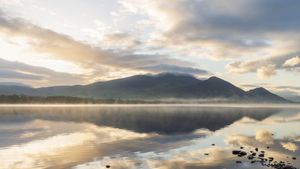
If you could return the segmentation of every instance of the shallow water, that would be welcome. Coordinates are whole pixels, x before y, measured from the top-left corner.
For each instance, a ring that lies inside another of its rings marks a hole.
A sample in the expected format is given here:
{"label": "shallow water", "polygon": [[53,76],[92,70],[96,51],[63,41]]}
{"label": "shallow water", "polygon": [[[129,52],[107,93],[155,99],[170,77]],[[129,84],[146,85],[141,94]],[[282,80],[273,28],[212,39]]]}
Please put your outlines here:
{"label": "shallow water", "polygon": [[[259,162],[253,163],[245,157],[238,157],[232,154],[232,150],[239,150],[241,146],[245,152],[253,151],[257,148],[264,151],[266,157],[273,157],[278,161],[289,161],[290,165],[296,167],[300,167],[300,153],[298,149],[300,142],[300,108],[272,107],[259,108],[243,106],[217,107],[207,106],[174,106],[170,105],[158,106],[112,106],[57,106],[31,106],[4,106],[0,107],[0,169],[25,169],[48,168],[100,169],[109,167],[113,169],[186,169],[241,169],[245,168],[254,169],[262,169],[271,167],[262,166]],[[297,160],[291,159],[295,156]]]}

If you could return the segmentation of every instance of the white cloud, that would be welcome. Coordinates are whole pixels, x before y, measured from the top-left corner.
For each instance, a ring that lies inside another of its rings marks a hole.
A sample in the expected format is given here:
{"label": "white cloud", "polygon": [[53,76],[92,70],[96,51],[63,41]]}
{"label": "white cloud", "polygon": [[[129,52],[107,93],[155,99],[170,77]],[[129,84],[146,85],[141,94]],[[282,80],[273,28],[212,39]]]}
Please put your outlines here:
{"label": "white cloud", "polygon": [[[276,75],[276,70],[281,70],[292,71],[296,73],[300,72],[298,70],[300,66],[299,64],[295,64],[298,62],[298,58],[293,54],[289,55],[281,55],[260,59],[252,60],[246,61],[248,60],[242,61],[236,61],[229,64],[226,67],[227,70],[232,73],[240,73],[238,74],[256,72],[258,77],[263,79],[266,78]],[[286,64],[290,65],[288,66],[288,68]]]}
{"label": "white cloud", "polygon": [[257,76],[262,79],[268,78],[275,75],[276,73],[276,66],[272,64],[271,64],[269,65],[268,65],[261,67],[257,69]]}
{"label": "white cloud", "polygon": [[283,66],[288,67],[292,67],[296,66],[300,64],[300,56],[296,56],[294,57],[289,59],[284,62]]}

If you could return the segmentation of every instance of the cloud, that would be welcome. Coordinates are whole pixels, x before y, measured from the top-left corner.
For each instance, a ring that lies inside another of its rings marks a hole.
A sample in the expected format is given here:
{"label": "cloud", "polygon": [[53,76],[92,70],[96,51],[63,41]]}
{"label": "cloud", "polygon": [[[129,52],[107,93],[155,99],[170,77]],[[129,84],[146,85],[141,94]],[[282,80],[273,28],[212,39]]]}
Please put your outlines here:
{"label": "cloud", "polygon": [[300,94],[300,87],[296,86],[272,86],[273,89],[279,91],[288,91]]}
{"label": "cloud", "polygon": [[[54,71],[46,68],[34,66],[32,66],[19,62],[15,62],[9,61],[2,59],[0,59],[0,81],[11,81],[22,82],[34,85],[35,86],[42,86],[57,85],[57,84],[61,85],[68,84],[72,84],[83,83],[85,78],[81,75],[75,74],[71,74],[59,72]],[[65,80],[68,79],[68,81]]]}
{"label": "cloud", "polygon": [[165,64],[177,66],[194,66],[193,63],[176,59],[166,55],[156,54],[146,54],[133,50],[134,46],[138,46],[141,42],[135,39],[128,34],[122,33],[114,33],[104,36],[104,42],[106,41],[110,44],[116,44],[117,48],[105,49],[105,47],[93,46],[85,42],[76,40],[69,36],[46,29],[19,18],[11,18],[0,12],[0,35],[10,40],[17,38],[23,38],[31,49],[37,53],[44,54],[55,59],[74,63],[87,70],[91,70],[90,75],[97,79],[101,76],[106,76],[107,72],[120,74],[126,72],[143,72],[147,73],[148,69],[141,70],[141,64],[145,67],[149,67],[161,64]]}
{"label": "cloud", "polygon": [[178,73],[186,74],[197,75],[209,75],[210,73],[208,71],[196,68],[190,67],[186,67],[173,65],[163,64],[159,64],[157,65],[146,67],[141,67],[141,69],[147,70],[152,72],[155,73],[169,72]]}
{"label": "cloud", "polygon": [[0,4],[3,5],[20,5],[24,4],[24,0],[0,0]]}
{"label": "cloud", "polygon": [[158,0],[122,0],[118,1],[130,12],[148,16],[150,20],[156,21],[156,32],[154,33],[156,38],[152,39],[152,45],[163,46],[182,53],[204,57],[224,59],[222,58],[247,57],[257,57],[263,54],[265,56],[271,56],[275,53],[287,54],[292,52],[299,51],[299,37],[297,33],[300,27],[300,22],[297,17],[300,13],[299,9],[300,5],[300,1],[294,0],[283,1],[281,0],[266,0],[262,1],[258,0],[249,1],[231,0],[225,2],[221,2],[217,0],[174,0],[172,3]]}
{"label": "cloud", "polygon": [[268,78],[275,75],[276,73],[276,66],[272,64],[270,64],[265,66],[264,66],[257,69],[257,74],[259,78],[263,79]]}
{"label": "cloud", "polygon": [[[264,78],[273,76],[276,74],[276,70],[283,70],[290,71],[299,72],[300,65],[295,63],[297,63],[297,56],[295,57],[296,54],[291,54],[289,55],[282,55],[271,57],[270,57],[263,59],[259,59],[247,61],[236,61],[226,65],[226,69],[230,72],[233,73],[237,73],[241,74],[242,73],[246,73],[257,72],[258,77]],[[289,63],[289,66],[285,65]]]}
{"label": "cloud", "polygon": [[35,80],[39,80],[43,79],[43,77],[38,75],[34,75],[26,73],[19,72],[12,70],[6,70],[0,69],[0,79],[22,79]]}
{"label": "cloud", "polygon": [[300,57],[298,56],[296,56],[292,58],[285,61],[283,65],[283,66],[287,67],[291,67],[300,66]]}
{"label": "cloud", "polygon": [[115,48],[122,49],[128,49],[137,47],[143,43],[132,36],[126,33],[119,33],[121,32],[117,33],[105,34],[102,40],[103,44],[106,48],[110,48],[115,49]]}
{"label": "cloud", "polygon": [[[71,61],[78,63],[84,59],[94,60],[98,59],[97,57],[109,55],[103,51],[98,50],[100,51],[94,52],[98,49],[94,49],[90,46],[80,42],[76,41],[70,37],[62,34],[57,33],[48,29],[45,29],[38,26],[32,24],[22,19],[16,18],[10,18],[2,14],[0,17],[0,34],[7,37],[11,39],[15,37],[21,37],[27,40],[27,42],[32,48],[38,52],[51,54],[52,57],[59,59]],[[92,64],[88,62],[81,62],[86,66]]]}

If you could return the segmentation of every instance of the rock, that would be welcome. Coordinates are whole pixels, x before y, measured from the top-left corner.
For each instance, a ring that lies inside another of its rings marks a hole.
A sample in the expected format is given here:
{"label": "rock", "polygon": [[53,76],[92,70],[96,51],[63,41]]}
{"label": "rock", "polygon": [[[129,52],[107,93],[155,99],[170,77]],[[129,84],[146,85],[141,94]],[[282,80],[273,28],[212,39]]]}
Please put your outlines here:
{"label": "rock", "polygon": [[238,150],[233,150],[232,153],[233,155],[237,155],[242,151]]}
{"label": "rock", "polygon": [[254,159],[254,156],[250,155],[246,158],[248,158],[250,160]]}
{"label": "rock", "polygon": [[242,151],[237,155],[240,157],[246,156],[248,154],[246,152]]}

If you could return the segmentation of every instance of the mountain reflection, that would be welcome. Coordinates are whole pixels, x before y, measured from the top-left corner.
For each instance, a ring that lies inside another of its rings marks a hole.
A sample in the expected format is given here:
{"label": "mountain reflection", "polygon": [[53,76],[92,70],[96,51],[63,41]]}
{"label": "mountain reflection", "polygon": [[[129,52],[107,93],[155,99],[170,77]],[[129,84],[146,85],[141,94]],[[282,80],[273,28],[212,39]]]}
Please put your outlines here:
{"label": "mountain reflection", "polygon": [[[281,161],[290,166],[290,168],[300,166],[299,158],[300,134],[298,129],[300,125],[300,109],[282,108],[239,108],[227,107],[217,108],[207,107],[167,106],[135,107],[131,106],[119,107],[104,107],[2,107],[0,111],[0,169],[35,169],[50,168],[63,169],[67,168],[78,169],[86,169],[105,168],[109,166],[113,169],[218,169],[222,168],[233,169],[261,169],[272,168],[263,165],[259,162],[252,163],[247,157],[251,151],[257,152],[257,157],[263,150],[265,158],[271,157],[277,162]],[[232,154],[232,150],[241,150],[248,154],[244,156],[237,156]],[[259,156],[254,159],[259,160]]]}
{"label": "mountain reflection", "polygon": [[220,108],[198,107],[171,107],[165,107],[80,107],[72,108],[68,107],[52,108],[43,107],[27,108],[10,108],[2,109],[0,119],[1,123],[24,122],[39,119],[44,120],[72,122],[85,122],[92,123],[99,126],[107,126],[129,130],[142,133],[176,134],[193,132],[197,129],[207,129],[211,131],[215,131],[225,127],[244,117],[248,117],[260,121],[276,113],[280,112],[280,109],[270,108],[232,108],[224,107]]}

